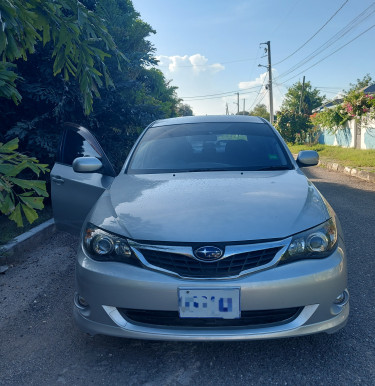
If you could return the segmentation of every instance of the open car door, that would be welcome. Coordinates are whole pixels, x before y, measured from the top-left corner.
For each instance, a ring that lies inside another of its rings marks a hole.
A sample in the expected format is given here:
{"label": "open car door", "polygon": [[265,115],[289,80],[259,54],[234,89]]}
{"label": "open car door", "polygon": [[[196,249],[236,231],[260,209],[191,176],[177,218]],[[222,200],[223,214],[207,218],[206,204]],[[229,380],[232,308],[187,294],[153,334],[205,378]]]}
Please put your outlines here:
{"label": "open car door", "polygon": [[[109,188],[113,181],[115,176],[115,172],[107,157],[96,139],[88,130],[81,126],[72,124],[66,124],[64,128],[63,136],[60,143],[55,164],[51,172],[51,188],[52,204],[55,222],[58,228],[74,234],[78,234],[87,215],[95,203],[104,191]],[[82,167],[86,160],[97,165],[97,170],[92,171],[93,167]],[[83,159],[78,157],[95,157]],[[80,162],[81,167],[77,166]]]}

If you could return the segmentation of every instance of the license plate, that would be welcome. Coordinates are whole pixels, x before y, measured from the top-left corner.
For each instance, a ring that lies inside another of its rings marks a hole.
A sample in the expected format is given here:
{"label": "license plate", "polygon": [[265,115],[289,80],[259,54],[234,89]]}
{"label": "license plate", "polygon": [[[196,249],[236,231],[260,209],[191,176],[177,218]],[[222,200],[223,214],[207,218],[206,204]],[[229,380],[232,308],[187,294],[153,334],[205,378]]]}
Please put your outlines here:
{"label": "license plate", "polygon": [[214,318],[233,319],[240,318],[240,288],[208,289],[199,289],[179,288],[178,294],[179,296],[179,316],[182,318]]}

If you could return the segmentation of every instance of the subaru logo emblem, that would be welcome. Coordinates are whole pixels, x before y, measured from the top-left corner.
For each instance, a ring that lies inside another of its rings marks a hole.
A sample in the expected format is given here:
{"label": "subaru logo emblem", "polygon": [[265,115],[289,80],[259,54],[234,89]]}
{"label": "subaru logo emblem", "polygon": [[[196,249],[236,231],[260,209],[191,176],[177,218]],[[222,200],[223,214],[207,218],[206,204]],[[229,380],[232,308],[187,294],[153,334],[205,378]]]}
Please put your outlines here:
{"label": "subaru logo emblem", "polygon": [[199,260],[206,262],[210,262],[218,260],[223,256],[223,250],[217,247],[213,246],[205,246],[197,249],[194,252],[195,257]]}

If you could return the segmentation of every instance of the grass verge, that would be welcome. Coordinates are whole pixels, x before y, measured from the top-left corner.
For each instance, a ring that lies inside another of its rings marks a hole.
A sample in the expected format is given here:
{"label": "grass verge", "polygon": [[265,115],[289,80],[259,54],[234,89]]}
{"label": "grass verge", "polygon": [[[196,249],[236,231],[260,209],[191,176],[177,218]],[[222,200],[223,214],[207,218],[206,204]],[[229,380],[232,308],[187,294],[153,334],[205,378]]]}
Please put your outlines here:
{"label": "grass verge", "polygon": [[344,165],[345,166],[360,168],[368,168],[375,167],[375,149],[366,149],[344,148],[336,146],[331,146],[319,144],[315,145],[299,145],[287,144],[292,153],[297,153],[302,150],[316,150],[321,158],[326,160],[335,161]]}
{"label": "grass verge", "polygon": [[10,241],[14,238],[36,226],[48,220],[53,217],[52,208],[49,204],[42,210],[38,212],[39,216],[37,220],[36,220],[31,224],[24,222],[24,227],[18,227],[14,222],[10,220],[5,216],[2,215],[0,218],[0,245],[4,245]]}

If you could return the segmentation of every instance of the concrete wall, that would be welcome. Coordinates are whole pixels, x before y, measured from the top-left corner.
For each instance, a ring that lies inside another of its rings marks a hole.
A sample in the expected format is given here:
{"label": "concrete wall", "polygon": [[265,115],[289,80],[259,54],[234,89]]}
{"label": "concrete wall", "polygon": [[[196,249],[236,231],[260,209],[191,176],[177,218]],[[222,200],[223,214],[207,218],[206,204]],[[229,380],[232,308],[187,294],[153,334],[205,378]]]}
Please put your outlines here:
{"label": "concrete wall", "polygon": [[337,133],[333,133],[327,130],[323,129],[318,140],[320,144],[324,144],[345,147],[354,147],[355,131],[355,121],[350,121],[345,124],[346,125],[335,132]]}
{"label": "concrete wall", "polygon": [[363,122],[361,125],[361,148],[364,149],[375,149],[375,121],[371,121],[369,122]]}
{"label": "concrete wall", "polygon": [[[356,147],[356,139],[358,140],[357,148],[366,149],[375,149],[375,120],[366,122],[364,119],[360,124],[356,124],[355,120],[351,120],[345,124],[346,125],[335,132],[337,133],[332,133],[327,130],[323,129],[318,139],[319,143],[324,144],[345,147]],[[358,130],[358,137],[356,138],[357,134]]]}

